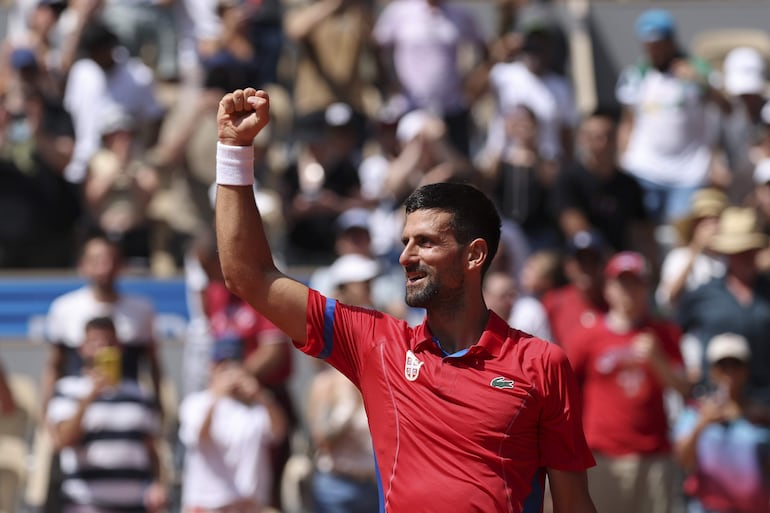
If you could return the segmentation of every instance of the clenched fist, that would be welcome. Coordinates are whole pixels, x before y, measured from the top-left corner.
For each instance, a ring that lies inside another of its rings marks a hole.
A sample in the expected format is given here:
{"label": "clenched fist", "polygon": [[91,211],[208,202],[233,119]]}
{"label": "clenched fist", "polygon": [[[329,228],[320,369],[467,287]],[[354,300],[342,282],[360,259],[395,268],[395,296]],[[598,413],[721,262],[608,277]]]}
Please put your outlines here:
{"label": "clenched fist", "polygon": [[243,90],[239,89],[225,95],[220,101],[217,115],[218,139],[220,143],[233,146],[251,146],[256,135],[266,126],[270,119],[268,94],[264,91],[251,88],[247,88]]}

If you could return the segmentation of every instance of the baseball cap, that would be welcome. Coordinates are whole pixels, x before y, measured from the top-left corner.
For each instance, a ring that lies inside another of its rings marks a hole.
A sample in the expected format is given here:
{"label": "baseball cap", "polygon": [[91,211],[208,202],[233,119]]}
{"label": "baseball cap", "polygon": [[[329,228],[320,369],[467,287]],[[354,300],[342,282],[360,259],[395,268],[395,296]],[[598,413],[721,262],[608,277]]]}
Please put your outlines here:
{"label": "baseball cap", "polygon": [[756,49],[749,47],[739,47],[730,51],[725,58],[723,65],[726,92],[732,95],[755,94],[760,94],[764,92],[766,87],[765,73],[766,69],[764,59]]}
{"label": "baseball cap", "polygon": [[615,254],[610,260],[605,268],[605,277],[611,279],[617,278],[624,273],[630,273],[640,278],[646,278],[649,272],[644,257],[638,253],[630,251],[626,251]]}
{"label": "baseball cap", "polygon": [[335,288],[347,283],[365,282],[373,279],[379,275],[380,270],[378,262],[375,260],[359,254],[349,254],[338,257],[329,269],[330,281],[330,285]]}
{"label": "baseball cap", "polygon": [[673,18],[667,10],[661,9],[649,9],[641,14],[636,21],[636,30],[637,38],[643,42],[654,42],[664,39],[673,35],[675,28],[675,23]]}
{"label": "baseball cap", "polygon": [[572,237],[567,240],[566,249],[569,254],[573,255],[580,251],[593,251],[597,253],[602,253],[606,248],[604,240],[600,234],[593,230],[582,230],[575,233]]}
{"label": "baseball cap", "polygon": [[706,351],[706,358],[709,364],[713,364],[721,360],[728,358],[734,358],[747,363],[752,355],[746,338],[740,335],[732,333],[724,333],[714,336],[709,342]]}
{"label": "baseball cap", "polygon": [[228,360],[233,360],[240,361],[243,357],[243,341],[241,337],[234,333],[227,333],[215,338],[211,351],[211,357],[212,361],[217,362]]}

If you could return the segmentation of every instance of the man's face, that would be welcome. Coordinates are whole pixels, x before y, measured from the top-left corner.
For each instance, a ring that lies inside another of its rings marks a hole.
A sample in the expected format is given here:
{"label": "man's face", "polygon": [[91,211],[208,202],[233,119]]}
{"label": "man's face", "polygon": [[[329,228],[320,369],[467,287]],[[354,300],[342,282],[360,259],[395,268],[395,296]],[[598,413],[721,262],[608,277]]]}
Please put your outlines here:
{"label": "man's face", "polygon": [[516,287],[513,278],[502,272],[495,272],[487,275],[484,282],[483,292],[484,300],[488,308],[506,320],[510,315],[517,297]]}
{"label": "man's face", "polygon": [[405,301],[409,306],[427,308],[444,302],[450,304],[461,296],[464,282],[464,257],[466,253],[466,246],[460,245],[450,227],[452,214],[437,210],[419,210],[407,215],[402,235],[403,249],[399,261],[406,273],[406,292]]}
{"label": "man's face", "polygon": [[86,330],[85,337],[79,349],[80,354],[84,361],[92,361],[99,350],[106,347],[119,347],[118,340],[115,332],[109,328],[93,327]]}
{"label": "man's face", "polygon": [[675,47],[672,39],[667,37],[659,40],[644,43],[644,48],[648,58],[653,67],[660,69],[666,68],[675,55]]}
{"label": "man's face", "polygon": [[605,289],[605,297],[609,305],[611,310],[623,313],[630,318],[637,319],[646,314],[648,307],[648,283],[646,279],[630,272],[624,272],[614,278],[607,279]]}
{"label": "man's face", "polygon": [[583,150],[589,155],[595,158],[605,158],[610,157],[614,154],[615,142],[615,128],[614,124],[610,119],[602,117],[593,117],[586,120],[583,124],[580,130],[580,144]]}
{"label": "man's face", "polygon": [[89,241],[83,253],[80,264],[80,272],[90,282],[99,287],[111,287],[114,283],[116,277],[119,270],[120,261],[116,248],[100,238]]}

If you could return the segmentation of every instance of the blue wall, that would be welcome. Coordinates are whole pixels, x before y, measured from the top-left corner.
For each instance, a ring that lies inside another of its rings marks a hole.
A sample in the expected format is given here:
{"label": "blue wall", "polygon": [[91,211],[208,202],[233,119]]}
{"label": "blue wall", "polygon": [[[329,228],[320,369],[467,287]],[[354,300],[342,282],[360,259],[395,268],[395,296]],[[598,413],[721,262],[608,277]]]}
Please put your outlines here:
{"label": "blue wall", "polygon": [[[52,301],[60,295],[82,286],[84,281],[78,277],[32,276],[23,277],[0,277],[0,338],[31,338],[36,339],[42,337],[42,322]],[[184,278],[159,279],[146,277],[124,277],[119,282],[119,289],[123,292],[142,295],[152,301],[158,314],[156,334],[161,337],[179,337],[189,316],[186,301]]]}

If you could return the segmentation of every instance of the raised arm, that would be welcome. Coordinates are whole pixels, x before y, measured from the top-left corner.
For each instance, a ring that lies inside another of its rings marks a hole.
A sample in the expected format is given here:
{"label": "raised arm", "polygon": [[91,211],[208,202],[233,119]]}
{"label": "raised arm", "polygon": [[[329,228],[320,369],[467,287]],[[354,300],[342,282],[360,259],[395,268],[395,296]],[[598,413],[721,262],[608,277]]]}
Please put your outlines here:
{"label": "raised arm", "polygon": [[261,217],[255,203],[249,171],[253,166],[253,139],[269,122],[269,99],[267,93],[248,88],[226,94],[220,102],[217,117],[218,130],[216,227],[221,266],[227,287],[250,304],[294,340],[300,342],[306,341],[305,323],[308,295],[308,288],[283,274],[275,266]]}

